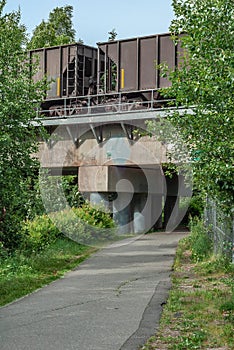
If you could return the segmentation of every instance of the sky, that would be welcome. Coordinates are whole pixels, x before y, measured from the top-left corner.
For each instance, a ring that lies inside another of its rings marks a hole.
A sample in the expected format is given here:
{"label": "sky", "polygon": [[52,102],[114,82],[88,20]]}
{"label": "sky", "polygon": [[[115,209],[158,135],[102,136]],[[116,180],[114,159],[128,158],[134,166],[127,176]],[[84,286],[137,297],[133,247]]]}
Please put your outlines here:
{"label": "sky", "polygon": [[43,19],[47,21],[50,11],[57,7],[62,7],[66,5],[73,5],[73,22],[76,33],[76,39],[82,39],[86,45],[95,46],[97,42],[103,42],[108,40],[108,32],[115,28],[118,35],[116,39],[121,39],[148,35],[168,32],[169,25],[173,17],[173,11],[171,5],[172,0],[69,0],[14,0],[7,0],[7,4],[5,7],[5,12],[21,9],[22,22],[27,28],[29,35],[33,30]]}

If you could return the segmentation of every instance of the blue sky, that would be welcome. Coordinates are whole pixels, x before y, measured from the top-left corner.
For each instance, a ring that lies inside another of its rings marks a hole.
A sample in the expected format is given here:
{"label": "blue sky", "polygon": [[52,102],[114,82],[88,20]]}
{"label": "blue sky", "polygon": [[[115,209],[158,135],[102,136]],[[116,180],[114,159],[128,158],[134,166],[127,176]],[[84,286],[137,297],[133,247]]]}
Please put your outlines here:
{"label": "blue sky", "polygon": [[98,42],[106,41],[108,38],[108,32],[115,28],[118,34],[118,39],[154,34],[166,32],[173,17],[173,13],[171,5],[171,0],[83,0],[39,0],[7,0],[7,4],[5,8],[6,13],[13,10],[17,10],[20,5],[22,16],[22,23],[26,25],[29,33],[44,19],[46,20],[50,11],[58,6],[73,5],[74,13],[73,21],[76,32],[77,39],[82,38],[85,44],[94,46]]}

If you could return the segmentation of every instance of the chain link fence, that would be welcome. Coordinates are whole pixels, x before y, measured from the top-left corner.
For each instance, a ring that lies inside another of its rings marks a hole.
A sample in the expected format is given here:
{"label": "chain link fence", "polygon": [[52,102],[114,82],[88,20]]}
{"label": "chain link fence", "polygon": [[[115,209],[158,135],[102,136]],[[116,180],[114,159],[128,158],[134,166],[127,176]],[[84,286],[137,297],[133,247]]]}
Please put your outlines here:
{"label": "chain link fence", "polygon": [[230,212],[230,215],[227,215],[217,203],[213,200],[207,198],[206,202],[205,215],[205,224],[207,228],[213,243],[214,249],[214,254],[222,254],[226,256],[234,262],[234,217],[233,212]]}

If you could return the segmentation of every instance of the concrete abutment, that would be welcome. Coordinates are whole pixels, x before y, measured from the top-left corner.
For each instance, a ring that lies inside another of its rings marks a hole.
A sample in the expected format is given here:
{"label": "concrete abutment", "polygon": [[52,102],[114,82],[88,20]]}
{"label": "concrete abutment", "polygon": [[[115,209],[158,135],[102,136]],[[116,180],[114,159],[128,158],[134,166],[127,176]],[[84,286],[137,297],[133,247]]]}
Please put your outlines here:
{"label": "concrete abutment", "polygon": [[[60,175],[65,174],[78,174],[78,189],[92,205],[98,205],[111,212],[118,226],[119,233],[132,233],[137,234],[143,232],[165,228],[169,230],[175,228],[179,223],[177,219],[180,215],[180,197],[189,197],[190,193],[187,189],[182,175],[178,176],[174,174],[169,179],[164,173],[163,165],[168,163],[166,145],[154,138],[147,136],[135,136],[133,131],[131,140],[126,132],[128,123],[134,130],[145,129],[144,122],[140,119],[133,125],[131,120],[106,122],[96,126],[94,122],[91,126],[88,117],[81,123],[78,118],[71,120],[69,125],[67,120],[62,121],[55,129],[56,121],[52,120],[53,133],[49,142],[41,142],[40,149],[38,156],[42,167],[50,169],[52,174]],[[46,121],[47,128],[51,121]],[[124,117],[129,118],[129,114]]]}

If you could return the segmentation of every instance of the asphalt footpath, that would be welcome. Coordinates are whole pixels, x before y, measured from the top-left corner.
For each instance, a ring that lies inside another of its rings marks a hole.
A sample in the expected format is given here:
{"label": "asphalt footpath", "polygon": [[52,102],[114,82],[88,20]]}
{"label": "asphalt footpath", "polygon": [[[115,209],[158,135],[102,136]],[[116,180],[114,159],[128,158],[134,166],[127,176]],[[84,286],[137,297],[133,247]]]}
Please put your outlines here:
{"label": "asphalt footpath", "polygon": [[176,249],[179,240],[188,233],[182,232],[158,233],[140,236],[136,239],[128,239],[112,245],[99,251],[84,262],[76,269],[68,273],[64,277],[33,293],[12,303],[0,308],[0,350],[127,350],[138,350],[150,336],[154,335],[157,330],[162,309],[166,301],[171,284],[170,277]]}

